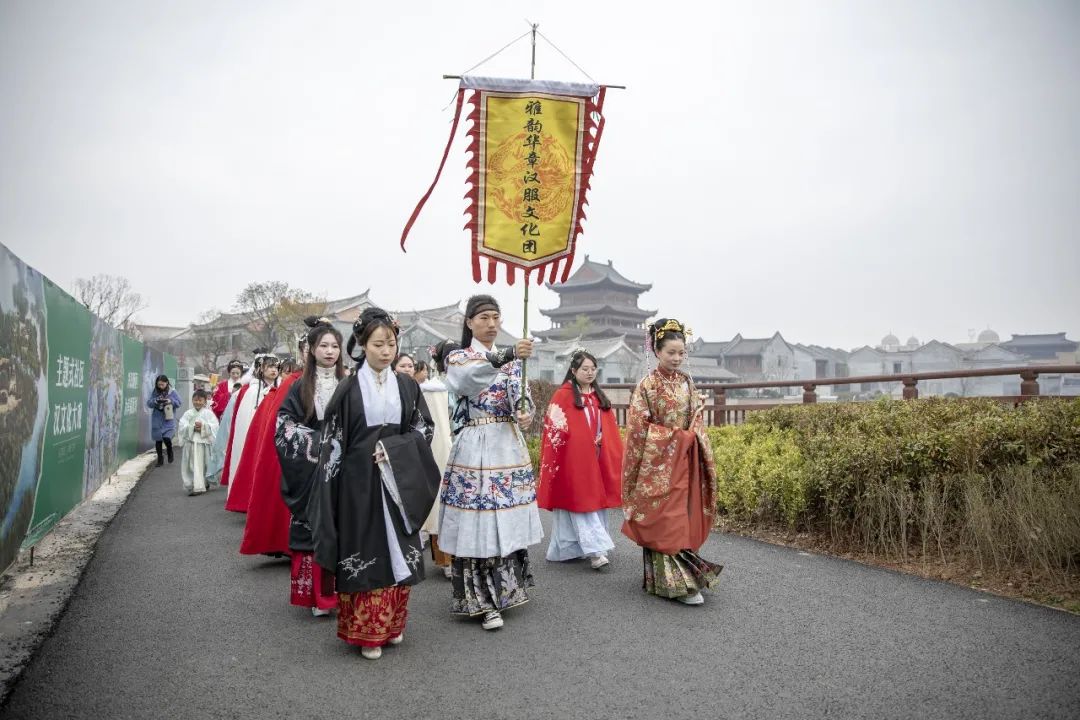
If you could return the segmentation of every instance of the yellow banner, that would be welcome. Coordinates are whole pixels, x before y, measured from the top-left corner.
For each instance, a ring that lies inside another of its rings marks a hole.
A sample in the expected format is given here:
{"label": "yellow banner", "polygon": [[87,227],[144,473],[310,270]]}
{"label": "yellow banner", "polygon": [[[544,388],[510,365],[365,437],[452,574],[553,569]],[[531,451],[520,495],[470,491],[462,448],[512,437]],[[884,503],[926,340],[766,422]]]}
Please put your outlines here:
{"label": "yellow banner", "polygon": [[483,92],[480,102],[479,193],[477,249],[481,254],[494,256],[522,267],[541,265],[571,251],[581,195],[582,161],[586,99],[551,95]]}

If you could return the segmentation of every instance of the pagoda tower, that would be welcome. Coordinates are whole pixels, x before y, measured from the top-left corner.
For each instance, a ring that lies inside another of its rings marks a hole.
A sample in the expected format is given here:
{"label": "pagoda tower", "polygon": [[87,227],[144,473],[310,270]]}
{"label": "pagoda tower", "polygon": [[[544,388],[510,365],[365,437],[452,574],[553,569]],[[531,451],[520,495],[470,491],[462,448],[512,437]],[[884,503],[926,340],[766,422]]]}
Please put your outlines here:
{"label": "pagoda tower", "polygon": [[[611,260],[605,264],[591,261],[586,254],[584,264],[564,283],[545,285],[560,296],[560,307],[539,311],[552,321],[552,329],[534,333],[545,340],[569,339],[568,335],[590,339],[610,338],[624,335],[637,336],[642,333],[646,322],[657,311],[641,309],[638,304],[639,296],[652,288],[651,284],[636,283],[624,277],[614,269]],[[581,321],[582,316],[587,319],[587,323]]]}

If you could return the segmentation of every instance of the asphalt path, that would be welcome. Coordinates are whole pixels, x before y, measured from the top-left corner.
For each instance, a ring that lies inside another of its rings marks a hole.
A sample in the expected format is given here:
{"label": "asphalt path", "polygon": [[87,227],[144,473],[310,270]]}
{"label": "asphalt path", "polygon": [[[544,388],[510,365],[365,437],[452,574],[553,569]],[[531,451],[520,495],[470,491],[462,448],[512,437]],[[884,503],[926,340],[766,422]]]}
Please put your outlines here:
{"label": "asphalt path", "polygon": [[[0,714],[4,718],[300,718],[1080,718],[1080,617],[944,584],[730,536],[713,535],[701,554],[726,565],[721,585],[697,608],[649,596],[641,590],[641,551],[619,535],[608,570],[595,572],[585,562],[547,563],[543,544],[531,549],[536,583],[529,604],[506,613],[504,629],[486,633],[473,621],[449,615],[450,584],[434,571],[412,593],[405,641],[372,663],[335,637],[335,621],[288,605],[289,562],[238,555],[244,517],[224,511],[222,489],[195,498],[184,495],[176,465],[147,474],[104,535],[65,614],[27,669]],[[619,518],[613,512],[608,523],[616,532]]]}

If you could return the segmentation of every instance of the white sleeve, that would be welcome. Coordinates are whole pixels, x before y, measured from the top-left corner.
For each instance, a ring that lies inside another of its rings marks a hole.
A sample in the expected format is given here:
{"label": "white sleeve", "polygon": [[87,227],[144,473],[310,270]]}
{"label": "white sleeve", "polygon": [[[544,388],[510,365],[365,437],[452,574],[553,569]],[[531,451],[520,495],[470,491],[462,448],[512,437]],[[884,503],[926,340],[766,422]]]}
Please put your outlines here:
{"label": "white sleeve", "polygon": [[493,384],[499,375],[500,369],[493,366],[487,358],[476,353],[459,350],[450,354],[447,360],[446,384],[450,390],[459,396],[474,396],[485,390]]}

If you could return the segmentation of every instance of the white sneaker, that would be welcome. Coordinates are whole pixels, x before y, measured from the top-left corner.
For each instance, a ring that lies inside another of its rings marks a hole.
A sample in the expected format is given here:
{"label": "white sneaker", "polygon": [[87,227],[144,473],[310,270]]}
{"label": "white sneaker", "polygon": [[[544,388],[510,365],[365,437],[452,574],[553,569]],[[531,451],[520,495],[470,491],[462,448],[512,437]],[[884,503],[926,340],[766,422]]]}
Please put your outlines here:
{"label": "white sneaker", "polygon": [[331,614],[331,610],[320,609],[316,607],[311,607],[311,613],[313,617],[322,617],[327,616]]}
{"label": "white sneaker", "polygon": [[498,629],[503,627],[504,623],[502,616],[498,611],[491,611],[486,613],[482,622],[482,628],[485,630],[490,631]]}
{"label": "white sneaker", "polygon": [[601,554],[591,558],[590,564],[593,570],[598,570],[608,565],[609,565],[609,560],[605,554]]}
{"label": "white sneaker", "polygon": [[396,637],[392,638],[388,640],[388,644],[395,646],[399,645],[403,642],[404,638],[404,634],[403,632]]}
{"label": "white sneaker", "polygon": [[695,606],[704,604],[704,598],[700,592],[697,592],[692,595],[678,597],[676,600],[684,604]]}
{"label": "white sneaker", "polygon": [[364,658],[371,660],[378,660],[382,654],[382,647],[361,647],[361,653]]}
{"label": "white sneaker", "polygon": [[443,567],[443,572],[444,576],[448,579],[452,579],[452,567],[448,565]]}

